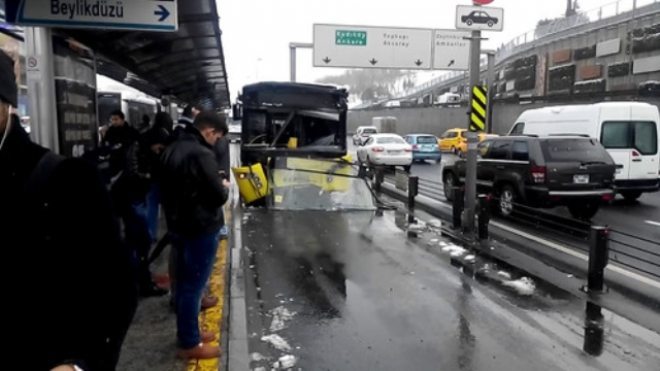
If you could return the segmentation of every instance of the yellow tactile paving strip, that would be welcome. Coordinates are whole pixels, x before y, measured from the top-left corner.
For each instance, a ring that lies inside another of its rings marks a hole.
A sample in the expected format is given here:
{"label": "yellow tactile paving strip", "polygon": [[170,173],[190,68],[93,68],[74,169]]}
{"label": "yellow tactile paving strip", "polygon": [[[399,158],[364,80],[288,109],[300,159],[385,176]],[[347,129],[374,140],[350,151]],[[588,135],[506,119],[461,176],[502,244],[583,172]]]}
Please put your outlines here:
{"label": "yellow tactile paving strip", "polygon": [[[212,344],[218,346],[222,341],[222,325],[225,297],[226,283],[225,276],[227,260],[227,253],[228,245],[227,240],[222,240],[217,251],[216,259],[210,280],[210,291],[211,295],[218,297],[219,300],[217,305],[200,313],[200,327],[206,331],[211,331],[217,335],[215,340]],[[187,371],[215,371],[219,370],[220,358],[215,359],[199,360],[193,359],[188,362],[187,367]]]}

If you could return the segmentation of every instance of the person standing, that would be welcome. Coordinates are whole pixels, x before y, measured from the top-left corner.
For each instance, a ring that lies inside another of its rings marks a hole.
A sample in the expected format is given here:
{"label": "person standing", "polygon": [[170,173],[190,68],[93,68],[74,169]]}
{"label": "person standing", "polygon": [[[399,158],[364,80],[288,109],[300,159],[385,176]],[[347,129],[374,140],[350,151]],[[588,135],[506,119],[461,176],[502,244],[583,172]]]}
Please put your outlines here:
{"label": "person standing", "polygon": [[158,169],[160,165],[160,156],[170,141],[170,132],[173,126],[173,122],[171,116],[164,112],[158,112],[155,117],[153,125],[141,135],[140,140],[141,151],[146,151],[147,170],[151,177],[149,180],[150,185],[146,200],[147,202],[147,217],[151,241],[154,242],[158,240],[158,230],[160,203],[160,189],[158,177]]}
{"label": "person standing", "polygon": [[181,136],[187,129],[192,127],[195,118],[200,112],[199,108],[193,105],[189,104],[184,109],[181,116],[178,121],[174,126],[173,135],[175,139]]}
{"label": "person standing", "polygon": [[146,197],[149,187],[151,177],[148,166],[148,161],[145,155],[146,151],[141,150],[139,140],[141,134],[126,121],[122,111],[113,111],[111,115],[111,125],[104,138],[104,146],[110,149],[110,157],[109,162],[111,182],[111,193],[115,207],[122,220],[124,228],[124,240],[131,250],[137,263],[138,272],[139,294],[144,297],[167,295],[167,290],[161,288],[153,283],[150,271],[148,258],[152,240],[149,231],[147,216]]}
{"label": "person standing", "polygon": [[6,318],[3,333],[10,341],[5,344],[4,352],[8,355],[25,354],[26,346],[30,348],[27,356],[9,357],[4,369],[109,371],[115,369],[123,341],[135,311],[137,300],[135,277],[129,251],[121,244],[118,222],[114,216],[108,193],[94,165],[81,159],[64,158],[32,142],[11,110],[17,103],[17,86],[15,81],[13,60],[0,50],[0,224],[2,239],[4,269],[0,270],[6,298],[13,304],[4,306]]}
{"label": "person standing", "polygon": [[219,232],[223,224],[221,208],[228,198],[228,183],[222,180],[218,172],[218,165],[213,152],[213,146],[228,130],[225,120],[217,114],[203,112],[196,117],[192,126],[187,128],[180,138],[167,148],[162,157],[162,199],[168,228],[176,254],[176,288],[175,305],[177,317],[177,336],[180,357],[189,358],[214,358],[220,356],[220,348],[204,343],[212,339],[212,334],[200,333],[198,319],[204,287],[210,276],[219,240]]}

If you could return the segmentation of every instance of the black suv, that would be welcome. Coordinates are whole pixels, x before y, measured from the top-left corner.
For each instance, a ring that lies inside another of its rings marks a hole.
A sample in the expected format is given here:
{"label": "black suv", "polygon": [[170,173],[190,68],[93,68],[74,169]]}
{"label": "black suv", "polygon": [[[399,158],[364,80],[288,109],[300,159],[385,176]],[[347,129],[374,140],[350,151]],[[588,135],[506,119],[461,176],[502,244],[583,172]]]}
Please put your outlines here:
{"label": "black suv", "polygon": [[[513,211],[516,203],[537,207],[549,208],[562,205],[567,206],[572,216],[581,219],[589,219],[595,215],[601,203],[611,201],[614,197],[613,185],[616,166],[609,154],[597,140],[585,137],[569,136],[527,137],[502,137],[489,139],[479,144],[479,157],[477,169],[477,181],[479,192],[494,194],[497,198],[497,209],[502,215],[509,216]],[[443,170],[443,179],[445,195],[449,201],[453,200],[453,188],[465,180],[465,160],[459,160],[453,165],[446,166]]]}

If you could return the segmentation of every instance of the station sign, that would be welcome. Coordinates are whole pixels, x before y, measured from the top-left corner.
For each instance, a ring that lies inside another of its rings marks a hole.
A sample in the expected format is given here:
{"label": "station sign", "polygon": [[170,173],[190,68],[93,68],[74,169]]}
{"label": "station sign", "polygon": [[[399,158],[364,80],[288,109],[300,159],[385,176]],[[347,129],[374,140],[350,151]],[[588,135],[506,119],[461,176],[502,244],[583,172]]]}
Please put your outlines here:
{"label": "station sign", "polygon": [[178,22],[177,1],[138,0],[22,0],[15,10],[7,6],[7,22],[30,26],[70,28],[111,29],[172,32],[178,31]]}
{"label": "station sign", "polygon": [[402,28],[314,24],[313,62],[316,67],[373,68],[408,69],[430,69],[432,64],[432,49],[433,31],[428,29]]}
{"label": "station sign", "polygon": [[504,15],[504,10],[501,8],[477,6],[472,6],[458,5],[456,12],[456,29],[476,31],[503,31]]}

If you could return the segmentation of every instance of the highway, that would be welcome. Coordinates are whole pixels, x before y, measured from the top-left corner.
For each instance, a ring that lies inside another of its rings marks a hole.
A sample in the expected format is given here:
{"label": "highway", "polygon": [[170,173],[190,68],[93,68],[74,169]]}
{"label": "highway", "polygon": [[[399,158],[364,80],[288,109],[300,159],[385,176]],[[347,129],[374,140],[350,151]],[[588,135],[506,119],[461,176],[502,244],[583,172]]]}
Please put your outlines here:
{"label": "highway", "polygon": [[[592,220],[592,224],[611,227],[610,241],[611,258],[626,268],[660,282],[660,193],[645,193],[635,202],[627,202],[620,196],[610,204],[603,206]],[[501,221],[520,230],[556,241],[570,248],[588,255],[588,224],[570,221],[570,215],[564,206],[552,209],[542,209],[532,220],[527,215],[510,218]],[[446,203],[442,182],[442,167],[457,160],[454,154],[445,154],[441,163],[426,162],[412,165],[411,174],[420,177],[420,194]],[[349,143],[349,153],[355,154],[355,146]],[[536,227],[537,221],[541,221],[542,227]],[[388,175],[389,181],[393,181],[392,175]]]}

